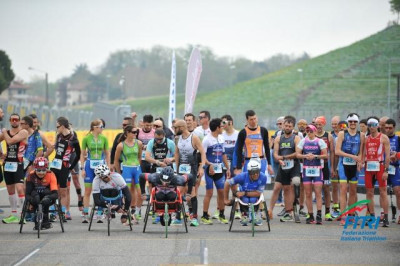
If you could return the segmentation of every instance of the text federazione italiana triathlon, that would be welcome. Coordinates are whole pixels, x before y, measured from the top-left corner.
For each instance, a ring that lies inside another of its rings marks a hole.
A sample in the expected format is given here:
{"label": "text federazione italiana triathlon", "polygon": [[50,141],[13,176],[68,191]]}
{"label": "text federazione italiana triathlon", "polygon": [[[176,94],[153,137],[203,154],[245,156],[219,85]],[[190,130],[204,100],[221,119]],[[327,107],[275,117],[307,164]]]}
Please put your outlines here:
{"label": "text federazione italiana triathlon", "polygon": [[341,239],[339,240],[344,241],[386,241],[388,237],[384,236],[376,236],[377,231],[348,231],[344,230],[342,233]]}

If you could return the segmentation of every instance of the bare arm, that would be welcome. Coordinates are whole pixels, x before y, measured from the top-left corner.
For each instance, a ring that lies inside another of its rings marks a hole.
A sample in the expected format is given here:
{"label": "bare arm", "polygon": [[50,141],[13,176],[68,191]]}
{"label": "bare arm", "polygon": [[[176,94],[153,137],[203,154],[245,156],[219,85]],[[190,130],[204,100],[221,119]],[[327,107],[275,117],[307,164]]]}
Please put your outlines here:
{"label": "bare arm", "polygon": [[193,135],[192,138],[194,146],[200,153],[201,157],[201,162],[198,169],[198,176],[203,176],[204,172],[203,166],[205,165],[206,161],[206,157],[205,152],[199,137],[195,135]]}
{"label": "bare arm", "polygon": [[26,141],[26,138],[27,140],[29,134],[28,133],[25,129],[20,130],[17,134],[12,137],[10,137],[7,133],[5,129],[3,129],[3,135],[5,140],[8,145],[11,145],[22,141]]}
{"label": "bare arm", "polygon": [[115,153],[114,162],[114,164],[116,172],[121,173],[120,161],[119,160],[120,156],[122,152],[123,147],[122,145],[124,144],[120,143],[117,146]]}

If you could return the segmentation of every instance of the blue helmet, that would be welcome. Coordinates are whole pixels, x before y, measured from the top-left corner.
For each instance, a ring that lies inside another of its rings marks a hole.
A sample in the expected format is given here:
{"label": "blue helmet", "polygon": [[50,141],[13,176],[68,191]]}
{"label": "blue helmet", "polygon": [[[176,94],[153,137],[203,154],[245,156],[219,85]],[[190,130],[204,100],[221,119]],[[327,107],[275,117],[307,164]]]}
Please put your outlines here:
{"label": "blue helmet", "polygon": [[163,168],[161,172],[162,178],[161,182],[168,184],[170,183],[174,176],[174,171],[170,166],[166,166],[168,167]]}

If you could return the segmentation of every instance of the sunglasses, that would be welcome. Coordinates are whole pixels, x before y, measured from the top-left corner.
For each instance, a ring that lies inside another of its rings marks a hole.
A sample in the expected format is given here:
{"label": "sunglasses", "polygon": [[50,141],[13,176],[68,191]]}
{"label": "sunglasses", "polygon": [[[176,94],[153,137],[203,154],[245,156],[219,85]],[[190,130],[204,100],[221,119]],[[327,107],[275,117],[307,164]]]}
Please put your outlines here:
{"label": "sunglasses", "polygon": [[309,133],[313,133],[315,132],[311,130],[307,130],[304,132]]}
{"label": "sunglasses", "polygon": [[124,127],[128,126],[128,124],[124,124],[123,122],[122,126]]}
{"label": "sunglasses", "polygon": [[14,122],[18,122],[21,120],[18,118],[12,118],[11,117],[10,122],[16,123]]}
{"label": "sunglasses", "polygon": [[58,129],[62,126],[60,125],[55,127],[57,128]]}
{"label": "sunglasses", "polygon": [[153,128],[162,128],[162,126],[157,125],[153,125]]}
{"label": "sunglasses", "polygon": [[201,119],[206,118],[206,116],[200,116],[198,117],[201,121]]}
{"label": "sunglasses", "polygon": [[276,123],[276,125],[282,125],[282,123]]}
{"label": "sunglasses", "polygon": [[350,121],[352,120],[348,121],[348,123],[355,123],[355,124],[359,122],[355,121]]}
{"label": "sunglasses", "polygon": [[104,129],[104,126],[102,125],[98,126],[93,126],[96,128]]}
{"label": "sunglasses", "polygon": [[42,169],[38,168],[34,170],[37,172],[42,173],[47,172],[47,169]]}
{"label": "sunglasses", "polygon": [[138,131],[136,130],[132,130],[134,131],[128,131],[133,134],[138,134]]}
{"label": "sunglasses", "polygon": [[370,127],[378,127],[379,124],[377,123],[371,123],[366,126]]}

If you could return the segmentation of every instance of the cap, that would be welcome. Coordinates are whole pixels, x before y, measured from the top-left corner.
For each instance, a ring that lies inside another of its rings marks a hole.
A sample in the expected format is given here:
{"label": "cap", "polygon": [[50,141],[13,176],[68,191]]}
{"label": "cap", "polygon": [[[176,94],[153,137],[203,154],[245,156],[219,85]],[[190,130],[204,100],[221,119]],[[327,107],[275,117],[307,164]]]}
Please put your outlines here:
{"label": "cap", "polygon": [[315,132],[317,131],[316,127],[313,125],[311,124],[307,126],[306,129],[307,131],[307,129],[312,131]]}

